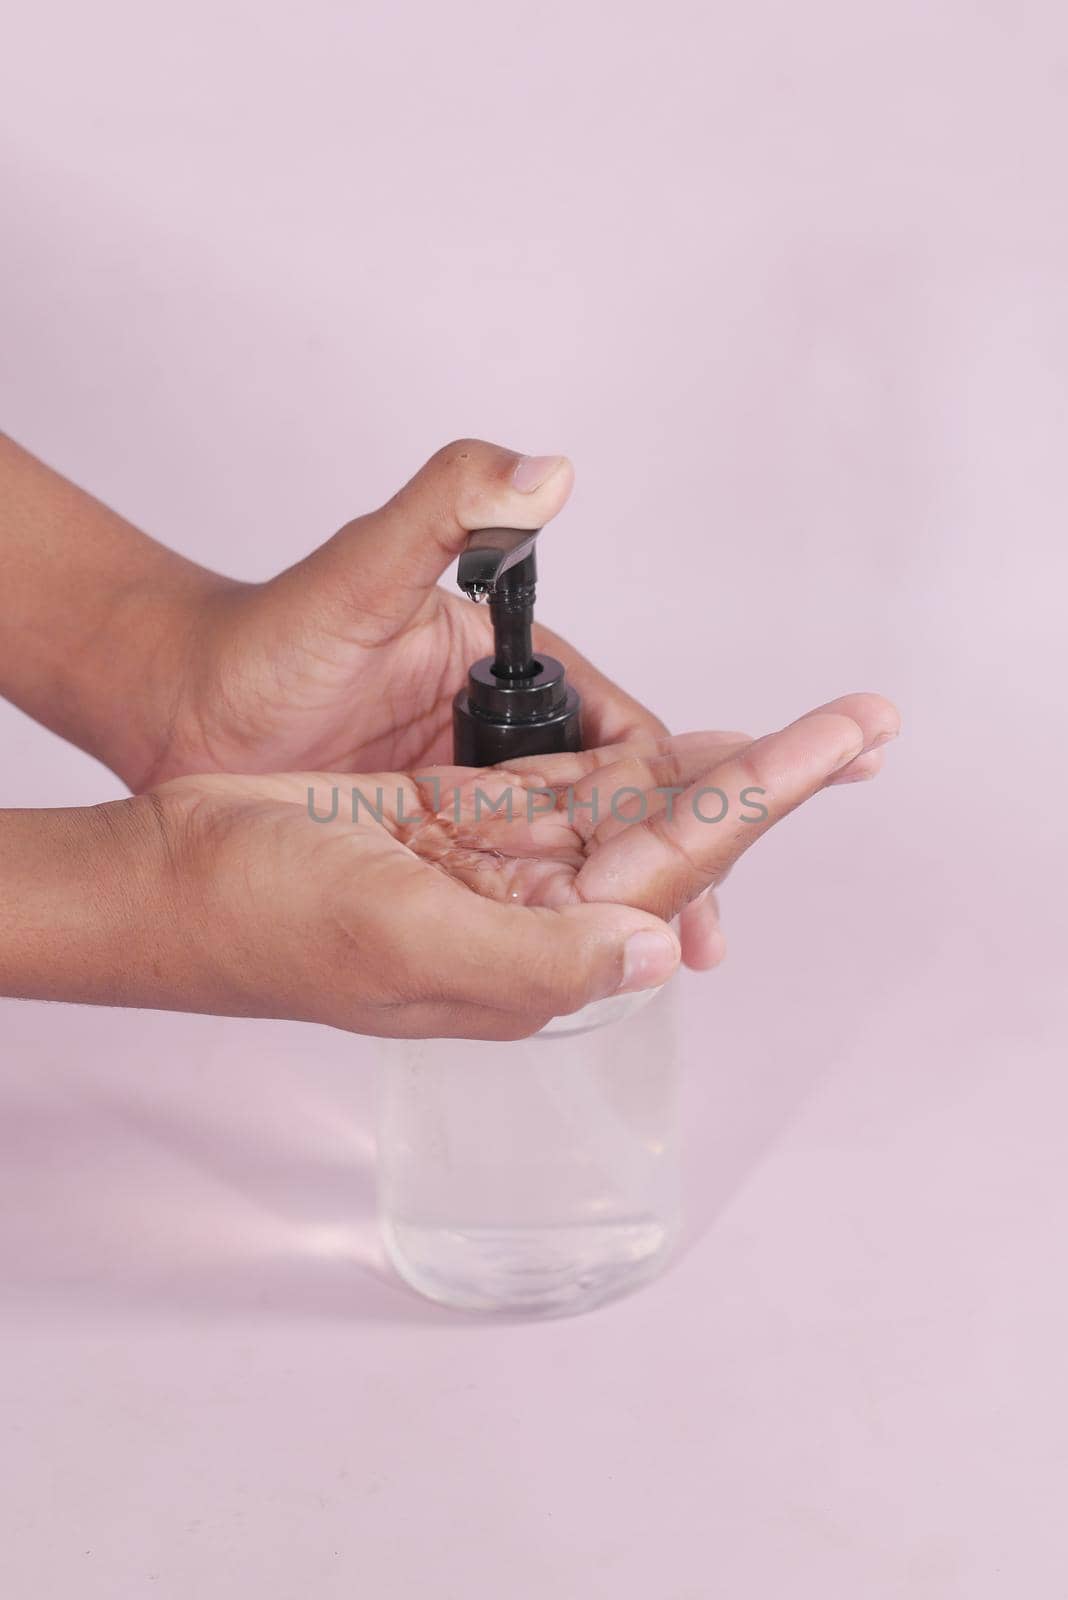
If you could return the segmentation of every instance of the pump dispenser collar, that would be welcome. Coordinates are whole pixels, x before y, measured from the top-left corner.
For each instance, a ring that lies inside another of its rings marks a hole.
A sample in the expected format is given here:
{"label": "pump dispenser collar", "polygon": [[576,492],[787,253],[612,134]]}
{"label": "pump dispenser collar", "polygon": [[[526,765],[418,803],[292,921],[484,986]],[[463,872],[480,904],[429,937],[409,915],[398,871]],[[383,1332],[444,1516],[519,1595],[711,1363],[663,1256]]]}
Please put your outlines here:
{"label": "pump dispenser collar", "polygon": [[458,563],[457,582],[474,601],[489,600],[494,636],[494,655],[475,662],[470,669],[467,686],[454,699],[454,759],[458,765],[488,766],[529,755],[581,750],[580,700],[558,659],[533,650],[532,631],[536,583],[535,545],[539,531],[493,528],[473,531]]}

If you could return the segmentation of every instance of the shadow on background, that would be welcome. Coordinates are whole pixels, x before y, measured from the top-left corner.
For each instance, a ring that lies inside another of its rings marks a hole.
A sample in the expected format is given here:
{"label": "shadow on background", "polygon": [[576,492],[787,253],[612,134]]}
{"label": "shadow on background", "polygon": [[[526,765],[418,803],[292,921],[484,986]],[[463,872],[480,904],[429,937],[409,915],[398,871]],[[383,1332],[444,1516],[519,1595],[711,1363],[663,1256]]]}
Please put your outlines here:
{"label": "shadow on background", "polygon": [[[23,1297],[103,1310],[209,1315],[252,1314],[280,1320],[305,1317],[430,1324],[452,1315],[421,1299],[395,1278],[379,1246],[375,1209],[373,1144],[361,1128],[338,1117],[328,1147],[311,1148],[300,1125],[288,1146],[282,1128],[266,1131],[261,1122],[196,1101],[152,1103],[150,1083],[135,1088],[76,1080],[68,1069],[53,1070],[46,1097],[36,1103],[0,1084],[3,1169],[0,1179],[0,1293],[14,1306]],[[350,1147],[340,1159],[336,1147],[340,1136]]]}

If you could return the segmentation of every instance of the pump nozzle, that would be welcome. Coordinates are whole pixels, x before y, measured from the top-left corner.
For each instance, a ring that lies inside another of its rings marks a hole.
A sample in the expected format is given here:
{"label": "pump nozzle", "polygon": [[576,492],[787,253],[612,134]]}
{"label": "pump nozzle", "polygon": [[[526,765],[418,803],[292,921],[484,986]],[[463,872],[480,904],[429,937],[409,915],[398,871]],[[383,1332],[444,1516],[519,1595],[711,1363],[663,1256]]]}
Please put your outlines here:
{"label": "pump nozzle", "polygon": [[495,655],[472,664],[467,689],[459,691],[454,702],[454,758],[458,764],[477,766],[496,764],[512,757],[581,749],[580,704],[576,692],[568,685],[560,661],[533,651],[532,629],[536,584],[535,545],[538,531],[494,528],[473,531],[458,563],[457,584],[475,601],[489,598],[494,634]]}
{"label": "pump nozzle", "polygon": [[529,582],[533,582],[536,576],[533,559],[536,540],[540,530],[522,530],[503,528],[488,528],[473,532],[458,562],[457,583],[473,600],[481,600],[494,591],[504,574],[530,558]]}
{"label": "pump nozzle", "polygon": [[500,678],[527,678],[533,672],[533,651],[531,633],[536,586],[536,565],[534,551],[538,531],[493,528],[475,531],[459,560],[457,578],[459,586],[476,601],[489,597],[494,630],[495,650],[493,673]]}

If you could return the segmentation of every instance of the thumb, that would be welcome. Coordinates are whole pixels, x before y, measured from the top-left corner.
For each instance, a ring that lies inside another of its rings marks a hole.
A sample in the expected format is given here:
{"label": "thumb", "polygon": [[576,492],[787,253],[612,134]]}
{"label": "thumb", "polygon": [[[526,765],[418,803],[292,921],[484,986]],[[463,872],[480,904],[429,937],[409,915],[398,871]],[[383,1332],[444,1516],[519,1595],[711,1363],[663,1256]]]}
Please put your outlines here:
{"label": "thumb", "polygon": [[536,530],[559,512],[570,494],[574,470],[565,456],[525,456],[481,440],[458,440],[438,451],[384,507],[346,524],[331,540],[283,578],[316,586],[318,605],[367,620],[361,636],[386,637],[409,619],[476,529],[497,526]]}
{"label": "thumb", "polygon": [[524,1020],[521,1033],[533,1031],[549,1017],[573,1013],[596,999],[662,985],[679,965],[679,943],[671,927],[654,916],[625,906],[576,904],[557,909],[503,904],[439,882],[417,905],[410,899],[403,916],[404,981],[424,997],[453,1008],[461,1019],[471,1012],[497,1012]]}

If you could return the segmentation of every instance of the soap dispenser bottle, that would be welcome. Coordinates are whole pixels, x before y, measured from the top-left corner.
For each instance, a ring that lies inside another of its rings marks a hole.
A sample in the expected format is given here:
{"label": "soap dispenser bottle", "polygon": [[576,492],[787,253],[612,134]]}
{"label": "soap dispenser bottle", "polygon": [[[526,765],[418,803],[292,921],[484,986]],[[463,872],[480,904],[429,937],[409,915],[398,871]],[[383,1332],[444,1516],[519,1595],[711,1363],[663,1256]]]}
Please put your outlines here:
{"label": "soap dispenser bottle", "polygon": [[[532,1315],[574,1314],[634,1288],[664,1266],[679,1232],[678,1058],[674,984],[610,998],[553,1020],[528,1040],[501,1042],[443,1039],[385,1042],[379,1119],[378,1172],[380,1221],[386,1252],[399,1274],[425,1296],[464,1310]],[[458,584],[472,599],[490,602],[495,654],[474,663],[454,703],[454,760],[475,767],[581,748],[581,703],[559,660],[532,649],[536,532],[490,528],[473,533],[458,563]]]}

